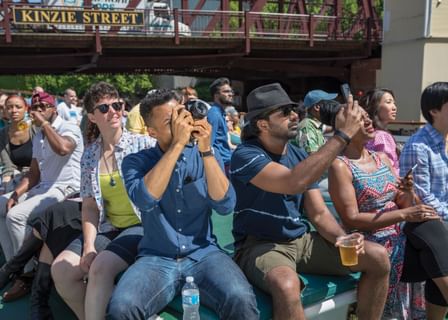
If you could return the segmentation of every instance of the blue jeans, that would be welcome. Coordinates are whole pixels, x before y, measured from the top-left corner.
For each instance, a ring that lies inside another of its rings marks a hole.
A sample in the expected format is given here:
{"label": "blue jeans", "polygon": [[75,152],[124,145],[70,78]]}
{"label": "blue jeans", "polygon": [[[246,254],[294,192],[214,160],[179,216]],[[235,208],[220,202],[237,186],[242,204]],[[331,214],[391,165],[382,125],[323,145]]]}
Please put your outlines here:
{"label": "blue jeans", "polygon": [[242,272],[229,256],[219,250],[206,256],[199,261],[195,261],[189,258],[177,259],[155,256],[146,256],[140,258],[124,273],[114,291],[108,306],[106,319],[146,319],[164,309],[181,290],[187,276],[194,276],[195,282],[198,286],[200,291],[200,303],[215,311],[221,319],[242,319],[246,320],[259,319],[259,315],[253,290]]}

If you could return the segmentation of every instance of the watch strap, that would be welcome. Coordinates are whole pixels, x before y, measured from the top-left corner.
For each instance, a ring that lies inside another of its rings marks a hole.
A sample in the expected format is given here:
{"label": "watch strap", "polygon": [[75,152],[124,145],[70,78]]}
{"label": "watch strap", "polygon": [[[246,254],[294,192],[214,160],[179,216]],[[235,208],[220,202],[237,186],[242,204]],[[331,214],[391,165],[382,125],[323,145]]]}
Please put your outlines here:
{"label": "watch strap", "polygon": [[214,156],[214,151],[212,147],[210,150],[204,152],[200,152],[200,154],[202,158],[210,156]]}

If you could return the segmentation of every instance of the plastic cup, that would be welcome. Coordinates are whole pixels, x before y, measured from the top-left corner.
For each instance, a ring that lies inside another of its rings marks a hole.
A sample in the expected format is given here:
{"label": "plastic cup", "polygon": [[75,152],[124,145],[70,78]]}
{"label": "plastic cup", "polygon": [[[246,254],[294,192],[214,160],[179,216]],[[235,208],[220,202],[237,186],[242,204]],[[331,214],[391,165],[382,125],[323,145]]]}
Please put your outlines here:
{"label": "plastic cup", "polygon": [[32,124],[32,120],[30,119],[26,119],[28,120],[21,120],[17,125],[18,130],[22,131],[27,130]]}
{"label": "plastic cup", "polygon": [[336,239],[339,243],[339,250],[342,263],[342,265],[347,266],[354,266],[358,264],[358,255],[356,251],[356,246],[358,243],[359,235],[353,234],[348,234],[350,235],[341,236]]}

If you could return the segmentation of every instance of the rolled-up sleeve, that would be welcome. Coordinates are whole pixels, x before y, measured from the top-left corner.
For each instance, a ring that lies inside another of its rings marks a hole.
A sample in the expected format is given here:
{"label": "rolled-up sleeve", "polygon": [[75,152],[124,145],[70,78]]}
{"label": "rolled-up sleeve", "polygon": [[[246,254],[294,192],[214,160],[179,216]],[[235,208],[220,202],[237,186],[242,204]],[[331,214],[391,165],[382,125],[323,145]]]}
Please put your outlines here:
{"label": "rolled-up sleeve", "polygon": [[150,157],[149,157],[144,154],[145,150],[138,153],[129,155],[123,159],[122,169],[125,186],[129,197],[134,204],[143,212],[149,212],[160,202],[152,196],[147,189],[144,180],[145,175],[150,171],[154,164]]}
{"label": "rolled-up sleeve", "polygon": [[236,194],[234,189],[231,183],[229,181],[229,186],[225,195],[222,199],[216,201],[210,198],[210,204],[213,209],[218,213],[222,215],[226,215],[232,213],[234,209],[236,202]]}
{"label": "rolled-up sleeve", "polygon": [[[229,185],[225,195],[222,199],[218,200],[214,200],[209,197],[209,202],[212,208],[218,213],[222,215],[226,215],[232,213],[236,204],[236,194],[234,188],[229,180]],[[218,152],[216,152],[215,157],[220,166],[222,171],[224,172],[224,166],[222,158]]]}
{"label": "rolled-up sleeve", "polygon": [[445,221],[448,220],[448,208],[447,203],[440,200],[432,190],[436,188],[442,188],[442,186],[438,184],[437,179],[432,179],[433,171],[437,170],[434,163],[431,163],[430,158],[430,150],[425,146],[420,143],[407,145],[400,157],[400,172],[403,176],[413,165],[417,164],[417,166],[413,173],[414,185],[415,191],[423,203],[433,207],[437,212]]}

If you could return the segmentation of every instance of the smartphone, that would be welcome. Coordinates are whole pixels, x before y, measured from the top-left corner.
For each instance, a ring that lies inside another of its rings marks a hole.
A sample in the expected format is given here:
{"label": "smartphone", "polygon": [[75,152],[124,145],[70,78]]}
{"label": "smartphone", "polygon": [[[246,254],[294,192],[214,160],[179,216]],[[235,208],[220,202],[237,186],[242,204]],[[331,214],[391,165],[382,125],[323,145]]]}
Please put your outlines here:
{"label": "smartphone", "polygon": [[343,83],[345,84],[342,84],[340,88],[341,88],[341,92],[344,99],[344,102],[347,102],[350,94],[351,94],[351,90],[349,84],[347,83]]}
{"label": "smartphone", "polygon": [[416,168],[418,164],[415,164],[414,166],[409,169],[405,176],[406,177],[410,176],[412,173]]}

